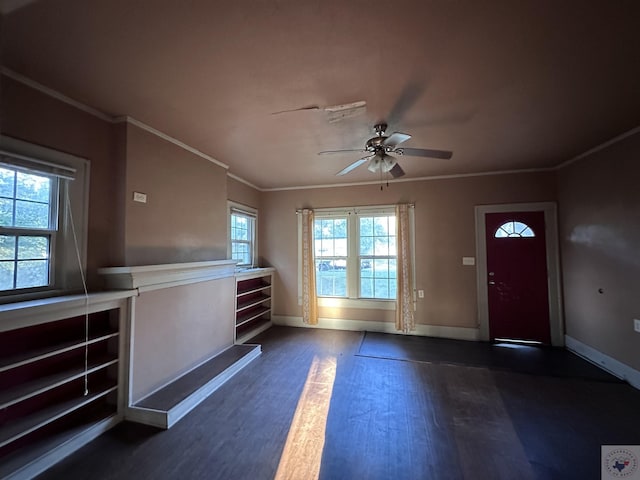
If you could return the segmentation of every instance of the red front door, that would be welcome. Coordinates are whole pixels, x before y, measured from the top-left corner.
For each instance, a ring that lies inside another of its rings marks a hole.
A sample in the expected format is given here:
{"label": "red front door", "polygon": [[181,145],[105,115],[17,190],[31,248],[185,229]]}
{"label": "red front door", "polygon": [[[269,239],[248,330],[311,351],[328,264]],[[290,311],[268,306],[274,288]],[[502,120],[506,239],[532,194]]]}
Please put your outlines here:
{"label": "red front door", "polygon": [[537,341],[550,344],[549,310],[544,212],[509,212],[507,213],[488,213],[485,217],[487,256],[489,325],[491,339],[500,338]]}

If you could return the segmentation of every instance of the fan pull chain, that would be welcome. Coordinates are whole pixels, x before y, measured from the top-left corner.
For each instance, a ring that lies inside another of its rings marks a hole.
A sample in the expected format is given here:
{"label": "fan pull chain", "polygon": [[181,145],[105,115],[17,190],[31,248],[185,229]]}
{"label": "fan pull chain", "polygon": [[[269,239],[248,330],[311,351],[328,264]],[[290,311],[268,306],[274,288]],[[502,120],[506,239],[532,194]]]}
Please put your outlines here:
{"label": "fan pull chain", "polygon": [[85,276],[82,266],[77,237],[71,208],[68,189],[65,184],[65,196],[67,209],[69,217],[74,242],[74,246],[79,269],[82,282],[85,300],[85,337],[84,345],[85,349],[84,356],[84,396],[89,395],[88,378],[88,369],[89,321],[89,299]]}

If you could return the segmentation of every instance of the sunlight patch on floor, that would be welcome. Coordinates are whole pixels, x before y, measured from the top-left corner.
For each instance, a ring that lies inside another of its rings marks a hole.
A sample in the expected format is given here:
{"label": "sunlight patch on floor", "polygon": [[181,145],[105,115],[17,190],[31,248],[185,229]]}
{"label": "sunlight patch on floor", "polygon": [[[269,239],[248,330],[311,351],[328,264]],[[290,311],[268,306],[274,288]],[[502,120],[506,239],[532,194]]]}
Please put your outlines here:
{"label": "sunlight patch on floor", "polygon": [[324,445],[326,424],[336,372],[337,361],[335,357],[320,358],[316,356],[313,360],[300,398],[291,425],[275,478],[277,480],[295,480],[300,479],[311,480],[319,478],[320,467]]}

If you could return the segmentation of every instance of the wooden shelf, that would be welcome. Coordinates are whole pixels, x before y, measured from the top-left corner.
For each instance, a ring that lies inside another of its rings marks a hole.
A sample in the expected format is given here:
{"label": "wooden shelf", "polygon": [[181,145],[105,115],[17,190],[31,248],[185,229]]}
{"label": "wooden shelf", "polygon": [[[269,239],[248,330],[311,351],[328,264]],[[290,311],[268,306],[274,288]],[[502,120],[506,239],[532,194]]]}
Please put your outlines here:
{"label": "wooden shelf", "polygon": [[45,438],[31,442],[28,449],[15,451],[4,457],[0,463],[0,478],[33,478],[45,469],[60,460],[60,455],[57,453],[60,445],[64,445],[65,450],[69,452],[80,447],[117,424],[122,418],[112,409],[107,410],[103,407],[92,412],[57,432]]}
{"label": "wooden shelf", "polygon": [[235,338],[236,343],[243,343],[259,332],[271,325],[271,319],[273,291],[273,277],[275,270],[271,268],[263,268],[259,269],[251,269],[236,273],[236,301]]}
{"label": "wooden shelf", "polygon": [[0,409],[5,408],[43,393],[84,376],[108,367],[117,363],[118,359],[112,355],[105,355],[97,359],[90,360],[85,373],[84,366],[54,373],[54,374],[42,377],[35,380],[20,384],[13,388],[0,392]]}
{"label": "wooden shelf", "polygon": [[257,309],[236,317],[236,327],[241,326],[257,318],[258,318],[271,311],[270,307],[262,307]]}
{"label": "wooden shelf", "polygon": [[71,341],[45,347],[28,352],[21,353],[12,357],[0,358],[0,372],[26,365],[38,361],[64,353],[68,352],[77,348],[81,348],[86,345],[90,345],[119,336],[119,332],[107,332],[105,331],[91,338],[86,342],[83,340]]}
{"label": "wooden shelf", "polygon": [[271,285],[265,283],[257,286],[251,286],[251,285],[243,288],[241,285],[238,285],[238,289],[237,296],[241,296],[253,293],[261,292],[271,288]]}
{"label": "wooden shelf", "polygon": [[262,294],[246,299],[242,297],[238,297],[237,301],[237,305],[236,312],[239,312],[248,308],[259,305],[271,300],[271,296],[263,295]]}
{"label": "wooden shelf", "polygon": [[117,385],[113,383],[109,385],[101,385],[96,392],[53,405],[49,407],[41,409],[30,415],[6,423],[0,431],[0,447],[2,447],[68,414],[103,397],[117,389]]}

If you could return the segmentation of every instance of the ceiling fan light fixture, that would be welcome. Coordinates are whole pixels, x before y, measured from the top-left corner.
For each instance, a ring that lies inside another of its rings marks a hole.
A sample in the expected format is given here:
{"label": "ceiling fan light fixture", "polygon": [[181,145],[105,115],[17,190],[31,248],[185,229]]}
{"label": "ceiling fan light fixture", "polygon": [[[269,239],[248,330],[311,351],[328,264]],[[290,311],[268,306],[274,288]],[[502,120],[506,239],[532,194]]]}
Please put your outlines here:
{"label": "ceiling fan light fixture", "polygon": [[370,172],[375,173],[381,170],[380,169],[381,160],[380,156],[376,154],[371,159],[367,168]]}
{"label": "ceiling fan light fixture", "polygon": [[395,157],[388,155],[385,154],[382,159],[381,165],[380,166],[383,172],[387,173],[394,168],[393,167],[397,164],[397,161]]}

